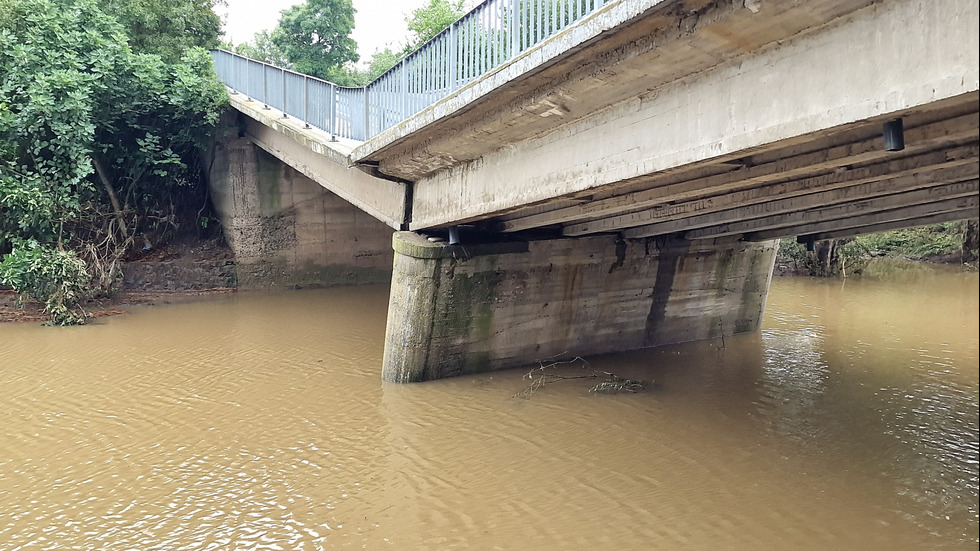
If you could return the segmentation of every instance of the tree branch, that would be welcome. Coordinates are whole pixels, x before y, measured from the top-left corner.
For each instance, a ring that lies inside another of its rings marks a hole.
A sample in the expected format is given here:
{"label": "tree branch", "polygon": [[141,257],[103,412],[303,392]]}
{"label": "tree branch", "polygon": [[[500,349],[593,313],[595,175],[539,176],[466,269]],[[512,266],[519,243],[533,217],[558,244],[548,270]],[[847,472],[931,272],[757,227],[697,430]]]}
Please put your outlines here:
{"label": "tree branch", "polygon": [[109,196],[119,228],[125,239],[129,239],[129,234],[120,204],[101,162],[96,155],[92,154],[91,157],[95,170],[98,176]]}

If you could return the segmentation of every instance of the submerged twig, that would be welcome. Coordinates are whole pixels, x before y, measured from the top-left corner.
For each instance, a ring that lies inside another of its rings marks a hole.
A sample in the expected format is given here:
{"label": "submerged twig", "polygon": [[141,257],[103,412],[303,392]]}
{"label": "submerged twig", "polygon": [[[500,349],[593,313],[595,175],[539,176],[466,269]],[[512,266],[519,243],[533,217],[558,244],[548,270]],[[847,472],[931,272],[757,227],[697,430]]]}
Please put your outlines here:
{"label": "submerged twig", "polygon": [[613,376],[610,380],[604,381],[596,385],[590,389],[589,393],[605,393],[632,392],[638,392],[644,390],[647,386],[648,382],[627,379],[623,379]]}
{"label": "submerged twig", "polygon": [[607,378],[593,387],[588,392],[593,393],[637,392],[645,389],[650,383],[643,381],[624,379],[610,372],[591,370],[590,374],[578,375],[562,375],[548,371],[567,365],[571,365],[581,361],[583,370],[591,366],[584,358],[576,357],[570,360],[545,362],[539,362],[539,367],[531,370],[523,377],[532,381],[522,392],[517,393],[512,397],[528,399],[539,389],[547,383],[561,380]]}

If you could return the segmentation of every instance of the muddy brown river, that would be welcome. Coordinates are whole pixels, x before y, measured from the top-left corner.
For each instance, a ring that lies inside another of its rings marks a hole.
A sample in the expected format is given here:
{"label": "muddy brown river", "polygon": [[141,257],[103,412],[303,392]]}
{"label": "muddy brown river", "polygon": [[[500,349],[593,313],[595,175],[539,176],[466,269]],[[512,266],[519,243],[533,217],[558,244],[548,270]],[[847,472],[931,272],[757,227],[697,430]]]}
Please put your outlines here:
{"label": "muddy brown river", "polygon": [[79,328],[47,328],[25,323],[0,325],[0,550],[312,550],[325,549],[757,550],[978,549],[978,274],[923,269],[845,280],[774,279],[762,333],[710,342],[598,357],[554,369],[555,375],[578,376],[597,370],[656,383],[648,391],[610,395],[589,393],[595,378],[552,381],[524,399],[529,368],[413,385],[387,384],[380,380],[387,287],[235,294],[188,304],[147,306]]}

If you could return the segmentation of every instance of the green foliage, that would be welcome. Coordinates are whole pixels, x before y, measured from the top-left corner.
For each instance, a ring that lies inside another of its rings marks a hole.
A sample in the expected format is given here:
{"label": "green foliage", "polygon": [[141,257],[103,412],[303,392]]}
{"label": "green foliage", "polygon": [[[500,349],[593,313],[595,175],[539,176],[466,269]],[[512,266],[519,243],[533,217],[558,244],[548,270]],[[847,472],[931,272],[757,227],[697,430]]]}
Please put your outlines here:
{"label": "green foliage", "polygon": [[465,0],[429,0],[428,4],[412,11],[411,15],[405,19],[409,30],[413,35],[406,48],[406,52],[412,51],[431,39],[460,18],[466,13],[465,7]]}
{"label": "green foliage", "polygon": [[354,10],[351,0],[307,0],[305,4],[296,5],[283,11],[278,26],[271,35],[272,42],[282,51],[294,70],[306,74],[329,80],[331,72],[335,73],[346,64],[358,61],[356,42],[349,37],[354,25]]}
{"label": "green foliage", "polygon": [[200,174],[200,150],[204,148],[227,99],[224,90],[212,72],[210,56],[202,49],[188,49],[178,63],[168,63],[156,54],[136,54],[129,48],[125,28],[99,9],[96,0],[0,0],[0,175],[0,251],[19,242],[37,241],[43,249],[53,242],[85,253],[90,265],[111,264],[133,246],[137,231],[148,234],[165,220],[172,224],[173,209],[191,197],[203,197]]}
{"label": "green foliage", "polygon": [[188,49],[195,48],[211,49],[217,47],[221,29],[221,21],[214,11],[215,6],[224,4],[225,0],[98,0],[102,11],[115,17],[127,30],[130,46],[134,52],[158,54],[166,63],[178,63]]}
{"label": "green foliage", "polygon": [[863,236],[858,238],[871,256],[879,256],[887,254],[897,255],[914,260],[919,260],[930,256],[950,254],[959,250],[962,245],[961,225],[958,221],[939,224],[905,229]]}
{"label": "green foliage", "polygon": [[85,315],[77,310],[79,298],[84,294],[89,277],[84,262],[71,252],[40,244],[35,240],[27,240],[16,244],[12,252],[6,255],[0,263],[0,283],[11,287],[19,294],[44,303],[46,312],[51,316],[53,325],[75,325],[84,323]]}
{"label": "green foliage", "polygon": [[187,51],[180,64],[166,65],[155,55],[133,55],[122,68],[127,71],[125,80],[102,95],[106,102],[99,105],[94,155],[103,161],[100,165],[114,189],[122,198],[123,206],[138,206],[148,213],[163,203],[176,199],[180,193],[177,188],[189,188],[199,181],[199,151],[205,148],[226,99],[225,92],[213,75],[210,55],[200,48]]}
{"label": "green foliage", "polygon": [[236,45],[228,44],[223,45],[224,48],[240,55],[274,65],[282,68],[293,69],[286,55],[273,41],[271,35],[268,31],[264,30],[255,34],[251,41]]}
{"label": "green foliage", "polygon": [[373,81],[400,62],[404,55],[393,51],[389,47],[374,53],[368,66],[366,78],[367,82]]}
{"label": "green foliage", "polygon": [[93,169],[86,156],[95,133],[92,117],[94,106],[92,89],[100,89],[119,48],[113,46],[124,39],[121,27],[84,11],[70,11],[62,4],[37,0],[15,0],[4,5],[8,16],[0,20],[0,101],[6,106],[0,121],[0,135],[4,142],[0,159],[0,185],[3,189],[6,212],[0,222],[0,243],[21,236],[50,240],[56,238],[64,221],[76,215],[83,199],[93,190],[87,178]]}
{"label": "green foliage", "polygon": [[405,57],[405,53],[399,53],[394,51],[390,48],[386,48],[376,52],[371,57],[371,61],[368,65],[367,71],[363,71],[361,79],[363,83],[362,86],[372,82],[397,64]]}
{"label": "green foliage", "polygon": [[45,182],[33,174],[27,174],[19,179],[15,178],[12,167],[0,167],[0,245],[8,244],[11,239],[21,235],[30,235],[49,240],[54,238],[56,228],[52,227],[52,221],[56,219],[57,206],[52,196],[45,192]]}
{"label": "green foliage", "polygon": [[963,255],[966,223],[961,221],[938,224],[858,236],[852,239],[817,242],[814,251],[807,251],[806,246],[793,239],[781,240],[777,261],[794,265],[797,272],[814,276],[827,277],[845,276],[861,271],[876,257],[889,257],[916,261],[936,257]]}

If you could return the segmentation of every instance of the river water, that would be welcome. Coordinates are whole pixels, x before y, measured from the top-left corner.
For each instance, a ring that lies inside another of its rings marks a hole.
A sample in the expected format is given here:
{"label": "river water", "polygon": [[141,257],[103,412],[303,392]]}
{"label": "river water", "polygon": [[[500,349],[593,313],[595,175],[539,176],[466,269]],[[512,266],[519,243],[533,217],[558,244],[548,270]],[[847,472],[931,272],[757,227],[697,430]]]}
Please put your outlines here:
{"label": "river water", "polygon": [[595,378],[550,381],[526,398],[528,368],[412,385],[387,384],[379,380],[388,289],[380,287],[235,294],[192,303],[141,307],[82,328],[47,328],[32,324],[0,325],[0,550],[39,549],[284,549],[610,549],[978,549],[978,278],[976,273],[908,271],[843,281],[775,278],[761,334],[594,358],[548,370],[570,378],[602,371],[653,382],[643,393],[590,394]]}

